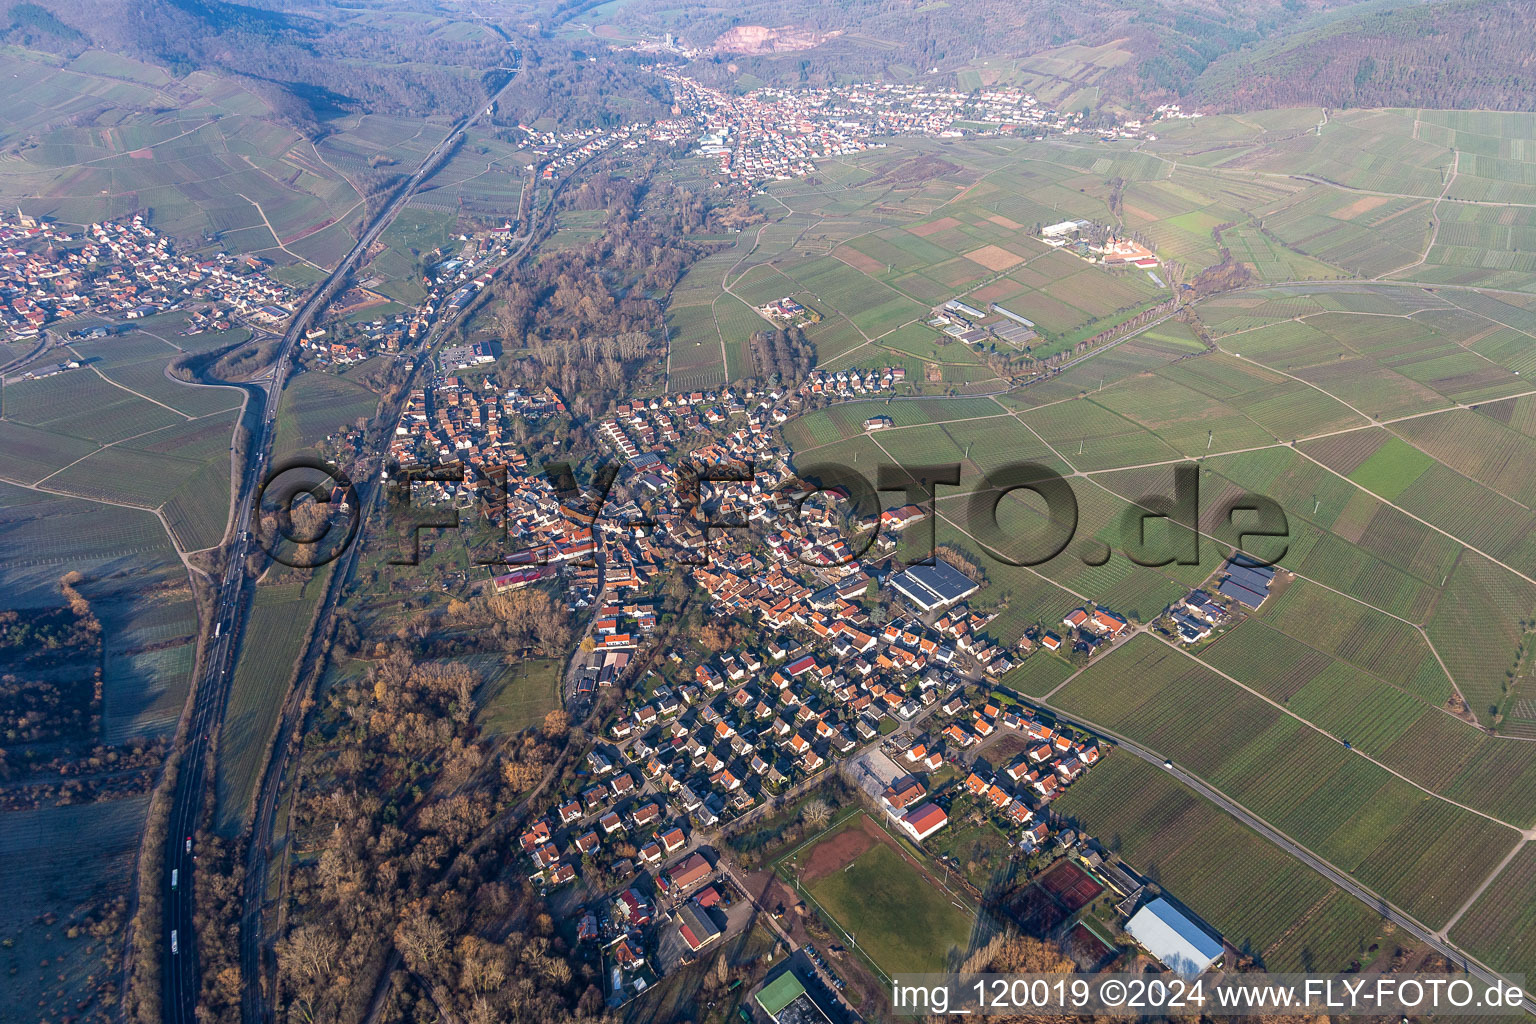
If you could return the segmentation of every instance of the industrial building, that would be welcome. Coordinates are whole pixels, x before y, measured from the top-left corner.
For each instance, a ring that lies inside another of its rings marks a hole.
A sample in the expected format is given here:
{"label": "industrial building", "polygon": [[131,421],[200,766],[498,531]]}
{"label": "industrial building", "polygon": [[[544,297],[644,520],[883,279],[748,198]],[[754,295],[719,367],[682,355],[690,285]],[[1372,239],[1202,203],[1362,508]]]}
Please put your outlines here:
{"label": "industrial building", "polygon": [[1224,945],[1208,933],[1201,923],[1183,912],[1166,899],[1160,897],[1140,907],[1127,923],[1126,929],[1145,949],[1171,970],[1187,977],[1195,976],[1206,970],[1222,956]]}
{"label": "industrial building", "polygon": [[677,913],[677,922],[679,933],[691,951],[696,952],[720,937],[721,933],[719,929],[710,918],[708,911],[690,900],[681,906]]}
{"label": "industrial building", "polygon": [[915,565],[891,577],[890,584],[900,593],[926,612],[948,607],[976,592],[980,588],[978,584],[944,561],[937,560],[931,565]]}

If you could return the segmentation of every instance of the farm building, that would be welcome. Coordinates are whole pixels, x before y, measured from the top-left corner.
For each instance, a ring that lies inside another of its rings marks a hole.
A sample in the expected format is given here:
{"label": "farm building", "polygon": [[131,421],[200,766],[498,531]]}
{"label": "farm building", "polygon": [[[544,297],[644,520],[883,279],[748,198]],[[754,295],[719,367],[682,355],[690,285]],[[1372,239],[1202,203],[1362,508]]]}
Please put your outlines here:
{"label": "farm building", "polygon": [[933,565],[915,565],[893,576],[890,582],[900,593],[926,612],[946,607],[964,599],[979,589],[979,585],[949,564],[937,559]]}
{"label": "farm building", "polygon": [[684,941],[692,951],[696,952],[720,937],[720,931],[710,918],[707,911],[691,901],[682,905],[677,914],[678,930]]}
{"label": "farm building", "polygon": [[1251,609],[1257,610],[1267,598],[1269,586],[1274,576],[1274,567],[1258,567],[1237,559],[1232,559],[1223,567],[1227,578],[1216,588],[1219,592]]}
{"label": "farm building", "polygon": [[1069,220],[1042,227],[1040,234],[1042,239],[1052,244],[1061,244],[1074,234],[1081,231],[1086,230],[1092,226],[1091,222],[1083,220]]}
{"label": "farm building", "polygon": [[1025,347],[1038,336],[1036,331],[1016,323],[992,325],[989,329],[991,334],[1004,342],[1017,348]]}
{"label": "farm building", "polygon": [[1010,310],[995,302],[989,304],[990,310],[1021,325],[1026,328],[1032,329],[1036,327],[1035,323],[1019,314]]}
{"label": "farm building", "polygon": [[1201,923],[1181,911],[1166,899],[1158,898],[1141,907],[1127,923],[1126,930],[1149,952],[1172,970],[1187,977],[1192,977],[1203,972],[1221,957],[1224,945],[1209,934]]}
{"label": "farm building", "polygon": [[951,299],[945,303],[943,308],[947,311],[958,312],[975,319],[984,319],[987,314],[979,309],[958,299]]}
{"label": "farm building", "polygon": [[1103,251],[1105,265],[1116,265],[1131,264],[1144,269],[1156,268],[1159,261],[1153,252],[1134,240],[1112,238],[1106,242]]}
{"label": "farm building", "polygon": [[944,827],[948,822],[947,813],[935,803],[926,803],[906,814],[899,822],[906,831],[916,839],[920,841]]}

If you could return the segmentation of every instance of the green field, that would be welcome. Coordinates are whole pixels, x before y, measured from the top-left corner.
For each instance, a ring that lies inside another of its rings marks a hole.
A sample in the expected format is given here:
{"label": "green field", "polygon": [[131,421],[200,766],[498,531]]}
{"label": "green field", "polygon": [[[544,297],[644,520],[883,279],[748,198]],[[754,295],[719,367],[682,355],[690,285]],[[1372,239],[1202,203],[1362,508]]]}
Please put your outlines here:
{"label": "green field", "polygon": [[291,680],[328,574],[325,570],[307,584],[290,583],[258,588],[249,617],[222,727],[218,737],[219,755],[215,784],[217,797],[215,826],[220,833],[231,836],[240,828],[250,802],[278,720],[281,703]]}
{"label": "green field", "polygon": [[379,398],[376,394],[335,374],[313,371],[289,379],[281,400],[274,444],[274,458],[286,456],[318,444],[334,433],[355,427],[359,418],[371,418],[377,410]]}
{"label": "green field", "polygon": [[1399,439],[1392,437],[1350,474],[1350,479],[1383,498],[1390,500],[1398,496],[1434,463],[1433,459]]}
{"label": "green field", "polygon": [[1221,932],[1223,939],[1255,957],[1271,971],[1340,971],[1380,933],[1382,922],[1377,914],[1159,770],[1127,753],[1116,752],[1076,783],[1052,806],[1055,812],[1073,820]]}
{"label": "green field", "polygon": [[[1337,717],[1351,697],[1340,689],[1351,677],[1342,673],[1330,688],[1314,698],[1304,685],[1283,710],[1221,678],[1198,662],[1148,637],[1137,638],[1096,663],[1052,699],[1067,713],[1126,735],[1194,772],[1266,820],[1426,922],[1443,923],[1509,850],[1519,834],[1447,801],[1429,796],[1342,745],[1346,736],[1326,734],[1298,716],[1321,708],[1334,717],[1333,725],[1366,728],[1371,743],[1395,740],[1413,719],[1404,705],[1371,704],[1377,710],[1353,723]],[[1315,687],[1329,687],[1326,675],[1315,676]]]}
{"label": "green field", "polygon": [[858,945],[888,976],[903,972],[933,972],[945,970],[957,953],[963,957],[969,945],[974,915],[953,906],[948,895],[933,885],[900,854],[886,844],[878,842],[845,868],[817,881],[808,891],[844,931],[857,937]]}
{"label": "green field", "polygon": [[497,672],[483,684],[475,699],[480,707],[479,720],[484,727],[497,733],[513,733],[539,724],[547,713],[560,707],[558,688],[563,662],[552,660],[525,659]]}

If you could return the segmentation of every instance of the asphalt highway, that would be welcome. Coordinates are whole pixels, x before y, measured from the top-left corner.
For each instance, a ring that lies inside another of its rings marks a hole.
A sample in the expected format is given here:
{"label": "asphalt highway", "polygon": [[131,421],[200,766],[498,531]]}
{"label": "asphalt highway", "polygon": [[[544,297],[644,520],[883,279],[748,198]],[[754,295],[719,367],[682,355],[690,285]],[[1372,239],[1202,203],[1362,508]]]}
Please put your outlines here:
{"label": "asphalt highway", "polygon": [[196,1007],[199,989],[194,922],[193,877],[197,853],[194,835],[208,793],[205,766],[208,741],[221,723],[235,667],[249,597],[245,563],[255,544],[251,527],[262,480],[268,470],[275,421],[283,385],[304,332],[365,257],[369,249],[438,166],[440,161],[511,85],[516,71],[477,112],[457,122],[361,235],[355,245],[301,305],[284,334],[273,365],[258,420],[252,428],[248,462],[237,487],[236,511],[216,600],[212,635],[207,645],[188,726],[182,738],[180,768],[172,800],[164,861],[162,939],[164,954],[163,990],[164,1018],[174,1024],[197,1024]]}

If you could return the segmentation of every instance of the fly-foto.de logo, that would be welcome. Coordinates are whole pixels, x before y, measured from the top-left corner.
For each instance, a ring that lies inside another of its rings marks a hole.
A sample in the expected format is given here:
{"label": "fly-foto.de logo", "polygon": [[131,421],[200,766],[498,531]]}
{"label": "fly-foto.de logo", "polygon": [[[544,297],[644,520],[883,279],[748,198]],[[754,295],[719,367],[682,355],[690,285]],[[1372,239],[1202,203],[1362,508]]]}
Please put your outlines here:
{"label": "fly-foto.de logo", "polygon": [[[1148,567],[1200,565],[1203,536],[1248,555],[1254,565],[1271,565],[1285,557],[1290,534],[1288,518],[1280,503],[1264,495],[1225,489],[1218,503],[1201,501],[1201,468],[1194,462],[1173,465],[1165,488],[1113,499],[1122,506],[1113,520],[1082,538],[1080,506],[1074,480],[1041,463],[1020,462],[969,475],[960,463],[923,465],[879,464],[871,477],[863,468],[831,460],[804,465],[790,477],[746,460],[715,462],[685,460],[674,467],[650,467],[642,474],[615,463],[599,464],[583,487],[570,463],[546,463],[538,474],[516,474],[504,466],[397,466],[384,473],[386,526],[395,536],[394,564],[418,564],[422,530],[460,530],[468,517],[478,525],[477,565],[590,564],[604,529],[668,540],[663,550],[676,565],[706,564],[723,537],[753,536],[754,524],[772,527],[759,535],[801,537],[801,543],[775,549],[811,566],[853,563],[899,532],[906,562],[933,559],[941,517],[961,531],[988,558],[1012,566],[1038,566],[1064,555],[1102,566],[1117,550],[1135,564]],[[340,470],[312,459],[274,466],[261,495],[256,536],[266,550],[285,564],[314,567],[336,559],[358,536],[358,491]],[[525,520],[563,527],[529,535]],[[518,519],[508,512],[513,506],[532,511]],[[817,542],[831,530],[836,542]]]}

